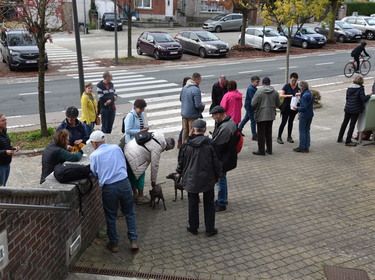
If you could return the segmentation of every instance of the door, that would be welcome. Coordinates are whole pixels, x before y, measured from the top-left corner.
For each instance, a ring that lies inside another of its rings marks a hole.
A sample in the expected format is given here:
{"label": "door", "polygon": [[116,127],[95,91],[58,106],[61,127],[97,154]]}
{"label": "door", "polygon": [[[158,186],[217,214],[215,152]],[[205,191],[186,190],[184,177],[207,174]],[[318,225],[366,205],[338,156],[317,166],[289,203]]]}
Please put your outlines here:
{"label": "door", "polygon": [[146,40],[145,43],[145,52],[150,55],[153,55],[154,49],[154,38],[151,34],[147,34]]}
{"label": "door", "polygon": [[254,33],[254,29],[247,29],[245,35],[245,45],[252,46],[253,46],[253,39]]}
{"label": "door", "polygon": [[196,54],[199,54],[200,41],[198,37],[195,33],[191,32],[190,34],[189,47],[190,51]]}
{"label": "door", "polygon": [[222,29],[225,30],[231,30],[233,28],[233,24],[232,15],[229,15],[224,18],[223,19],[221,25],[222,25]]}
{"label": "door", "polygon": [[263,49],[262,43],[263,41],[263,32],[259,30],[255,30],[254,33],[252,44],[255,48],[262,49]]}
{"label": "door", "polygon": [[168,17],[173,17],[173,0],[165,0],[165,16]]}

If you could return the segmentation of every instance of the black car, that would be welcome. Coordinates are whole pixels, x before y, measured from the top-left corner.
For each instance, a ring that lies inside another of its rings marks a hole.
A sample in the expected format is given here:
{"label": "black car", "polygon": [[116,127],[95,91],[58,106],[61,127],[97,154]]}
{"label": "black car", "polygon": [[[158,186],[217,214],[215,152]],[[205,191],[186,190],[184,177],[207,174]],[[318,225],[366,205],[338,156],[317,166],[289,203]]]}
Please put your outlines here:
{"label": "black car", "polygon": [[180,59],[183,54],[182,47],[180,43],[176,42],[170,34],[162,32],[143,32],[138,39],[136,45],[138,55],[146,54],[151,55],[156,59],[165,58],[175,58]]}
{"label": "black car", "polygon": [[[3,62],[8,64],[10,70],[12,71],[17,69],[26,68],[38,68],[39,54],[39,50],[37,46],[36,42],[33,36],[24,29],[10,30],[3,29],[1,32],[0,41],[0,45],[2,57]],[[45,62],[45,69],[49,68],[48,67],[48,57],[46,53]]]}
{"label": "black car", "polygon": [[[105,30],[114,30],[115,20],[115,18],[114,13],[104,13],[102,17],[101,24],[101,28],[103,28]],[[122,22],[118,15],[116,16],[117,22],[117,30],[121,31],[122,29]]]}
{"label": "black car", "polygon": [[[359,30],[355,28],[350,24],[346,22],[337,20],[336,22],[335,20],[334,34],[334,38],[339,42],[357,42],[361,40],[362,36],[362,32]],[[326,36],[328,36],[329,28],[329,24],[324,22],[321,22],[316,28],[315,26],[315,31]]]}

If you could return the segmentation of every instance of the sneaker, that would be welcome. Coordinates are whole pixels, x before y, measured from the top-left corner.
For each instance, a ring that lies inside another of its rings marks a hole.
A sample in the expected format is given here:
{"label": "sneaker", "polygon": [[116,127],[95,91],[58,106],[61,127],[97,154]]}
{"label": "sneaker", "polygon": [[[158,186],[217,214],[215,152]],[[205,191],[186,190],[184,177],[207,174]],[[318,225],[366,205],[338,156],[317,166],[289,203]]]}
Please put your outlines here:
{"label": "sneaker", "polygon": [[141,196],[143,197],[138,197],[138,199],[136,203],[138,205],[148,204],[150,203],[150,199],[146,196]]}
{"label": "sneaker", "polygon": [[338,143],[342,143],[343,141],[342,137],[341,139],[340,137],[337,141]]}
{"label": "sneaker", "polygon": [[118,248],[118,243],[116,242],[114,243],[109,243],[107,244],[107,248],[113,253],[115,253],[119,251]]}
{"label": "sneaker", "polygon": [[272,151],[268,150],[266,150],[266,153],[270,155],[272,155]]}
{"label": "sneaker", "polygon": [[295,152],[297,152],[304,153],[305,151],[305,150],[298,147],[292,150]]}
{"label": "sneaker", "polygon": [[215,211],[218,212],[222,212],[227,210],[226,206],[222,206],[216,205],[215,207]]}
{"label": "sneaker", "polygon": [[193,235],[197,235],[198,234],[198,230],[196,229],[192,229],[194,228],[187,227],[187,231],[193,234]]}
{"label": "sneaker", "polygon": [[132,240],[130,241],[131,245],[131,250],[138,250],[139,248],[138,243],[137,245],[137,240]]}
{"label": "sneaker", "polygon": [[265,156],[265,152],[255,151],[252,153],[255,155],[260,155]]}
{"label": "sneaker", "polygon": [[358,144],[354,142],[349,142],[344,144],[346,145],[344,146],[355,146]]}
{"label": "sneaker", "polygon": [[282,144],[284,144],[283,140],[279,137],[278,139],[277,137],[277,143]]}
{"label": "sneaker", "polygon": [[218,233],[218,229],[214,228],[213,231],[206,231],[206,236],[209,237],[216,235]]}
{"label": "sneaker", "polygon": [[293,141],[292,137],[288,137],[287,140],[288,142],[293,143],[294,143],[294,139]]}

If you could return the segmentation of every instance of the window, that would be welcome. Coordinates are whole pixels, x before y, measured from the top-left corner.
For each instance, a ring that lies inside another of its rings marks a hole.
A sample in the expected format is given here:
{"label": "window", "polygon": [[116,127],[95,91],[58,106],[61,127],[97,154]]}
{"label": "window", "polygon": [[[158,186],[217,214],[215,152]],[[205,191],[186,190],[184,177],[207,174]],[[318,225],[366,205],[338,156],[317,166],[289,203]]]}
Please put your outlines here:
{"label": "window", "polygon": [[[220,12],[224,12],[226,11],[224,7],[222,6],[217,6],[217,5],[219,1],[216,0],[217,3],[212,3],[209,5],[207,5],[208,0],[201,0],[201,11],[204,12],[215,12],[213,13]],[[211,2],[215,2],[213,1],[211,0]]]}
{"label": "window", "polygon": [[351,24],[355,24],[356,20],[356,18],[349,18],[348,17],[347,22]]}
{"label": "window", "polygon": [[248,29],[247,31],[246,29],[246,34],[250,35],[254,35],[254,31],[256,30],[253,29]]}
{"label": "window", "polygon": [[233,19],[236,20],[237,20],[241,19],[242,21],[242,15],[233,15]]}
{"label": "window", "polygon": [[187,38],[189,38],[189,32],[184,32],[180,33],[181,36]]}
{"label": "window", "polygon": [[154,39],[152,35],[148,34],[147,37],[147,41],[151,43],[152,41],[153,43]]}
{"label": "window", "polygon": [[137,0],[137,7],[140,8],[152,8],[152,3],[151,1],[153,0]]}
{"label": "window", "polygon": [[190,33],[190,39],[192,40],[196,40],[194,41],[198,40],[198,36],[196,34],[192,33]]}
{"label": "window", "polygon": [[259,30],[255,30],[254,33],[255,36],[264,35],[262,34],[264,33]]}

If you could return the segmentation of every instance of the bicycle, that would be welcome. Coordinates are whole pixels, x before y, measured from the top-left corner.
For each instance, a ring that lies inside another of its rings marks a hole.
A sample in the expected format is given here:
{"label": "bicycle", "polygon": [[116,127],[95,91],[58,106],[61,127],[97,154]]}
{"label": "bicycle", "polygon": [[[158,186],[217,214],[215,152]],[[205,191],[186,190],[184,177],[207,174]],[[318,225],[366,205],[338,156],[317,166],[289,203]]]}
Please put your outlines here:
{"label": "bicycle", "polygon": [[364,76],[368,74],[371,69],[371,64],[369,60],[370,58],[370,56],[361,56],[360,59],[359,73],[358,71],[356,71],[356,66],[355,68],[356,63],[354,59],[346,64],[344,68],[344,75],[348,78],[352,77],[355,74],[353,73],[358,73],[362,74]]}

